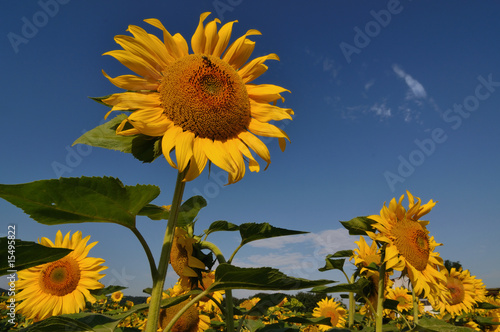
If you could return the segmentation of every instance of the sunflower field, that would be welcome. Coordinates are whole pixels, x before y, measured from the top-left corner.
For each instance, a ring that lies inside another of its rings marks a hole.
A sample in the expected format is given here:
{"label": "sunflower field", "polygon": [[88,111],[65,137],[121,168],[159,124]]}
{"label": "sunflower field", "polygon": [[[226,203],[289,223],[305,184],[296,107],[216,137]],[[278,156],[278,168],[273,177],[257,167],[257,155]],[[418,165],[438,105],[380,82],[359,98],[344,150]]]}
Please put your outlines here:
{"label": "sunflower field", "polygon": [[[271,54],[250,59],[256,43],[247,38],[261,33],[252,29],[230,43],[234,20],[218,28],[219,18],[205,23],[210,13],[202,13],[190,44],[179,34],[171,35],[160,20],[144,20],[161,38],[133,24],[128,29],[129,35],[117,35],[114,39],[121,49],[105,52],[136,74],[111,77],[103,71],[105,78],[124,91],[93,99],[108,108],[106,122],[83,134],[74,143],[129,153],[142,162],[152,162],[160,156],[178,173],[171,205],[156,205],[151,202],[161,193],[156,185],[125,185],[115,177],[65,177],[20,184],[0,185],[0,197],[21,209],[38,223],[49,225],[90,222],[112,223],[129,229],[140,243],[148,260],[152,283],[144,292],[149,297],[139,304],[126,298],[124,287],[100,283],[107,270],[105,257],[92,257],[91,249],[98,244],[79,231],[39,238],[38,243],[16,239],[14,229],[0,239],[0,273],[8,278],[10,288],[2,294],[0,306],[0,329],[24,331],[89,331],[102,332],[171,331],[186,332],[219,331],[305,332],[326,331],[500,331],[500,295],[488,290],[481,280],[462,267],[448,267],[438,251],[441,244],[428,230],[429,221],[423,219],[437,204],[431,199],[426,203],[409,192],[382,205],[380,211],[341,222],[358,248],[333,252],[325,257],[324,279],[315,280],[293,277],[271,267],[240,267],[234,264],[234,258],[242,247],[254,241],[303,234],[308,231],[280,228],[264,222],[236,224],[222,220],[212,221],[206,229],[198,229],[197,214],[208,205],[203,196],[184,197],[184,185],[216,166],[227,173],[227,186],[243,180],[246,171],[258,172],[262,169],[255,155],[270,165],[270,153],[262,138],[277,138],[283,152],[291,139],[275,122],[292,119],[294,110],[279,106],[289,89],[271,84],[253,84],[253,80],[267,71],[266,60],[280,60],[277,54]],[[137,226],[138,216],[165,222],[165,233],[159,260],[155,261],[150,245]],[[241,243],[228,255],[223,253],[209,235],[239,233]],[[260,294],[243,300],[233,298],[233,290],[249,290]],[[179,278],[171,288],[164,287],[169,266]],[[295,294],[298,290],[315,298],[314,303],[306,306]],[[345,275],[345,282],[329,280],[332,269]],[[108,119],[113,112],[121,113]]]}

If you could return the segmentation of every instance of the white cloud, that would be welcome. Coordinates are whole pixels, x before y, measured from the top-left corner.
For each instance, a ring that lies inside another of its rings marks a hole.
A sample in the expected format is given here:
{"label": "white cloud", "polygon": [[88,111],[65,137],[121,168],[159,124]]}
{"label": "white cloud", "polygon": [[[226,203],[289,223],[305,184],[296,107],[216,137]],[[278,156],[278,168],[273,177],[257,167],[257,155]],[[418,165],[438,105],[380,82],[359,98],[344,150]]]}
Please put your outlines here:
{"label": "white cloud", "polygon": [[427,94],[422,84],[420,83],[411,76],[401,69],[398,65],[394,64],[392,67],[394,71],[400,78],[404,79],[410,90],[408,96],[407,94],[407,99],[417,98],[421,98],[423,99],[427,98]]}
{"label": "white cloud", "polygon": [[365,91],[367,91],[374,85],[375,81],[376,80],[372,79],[366,83],[364,87]]}
{"label": "white cloud", "polygon": [[391,109],[387,107],[385,102],[381,103],[383,104],[376,103],[368,110],[372,112],[373,112],[378,116],[382,118],[386,118],[391,117],[392,113],[391,114]]}

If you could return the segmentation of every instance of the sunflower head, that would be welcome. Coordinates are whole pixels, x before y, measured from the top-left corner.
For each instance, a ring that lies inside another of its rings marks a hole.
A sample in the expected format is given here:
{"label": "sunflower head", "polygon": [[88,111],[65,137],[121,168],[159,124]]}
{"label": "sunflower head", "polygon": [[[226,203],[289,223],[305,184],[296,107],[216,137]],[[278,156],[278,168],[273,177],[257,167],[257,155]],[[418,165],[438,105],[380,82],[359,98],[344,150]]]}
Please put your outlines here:
{"label": "sunflower head", "polygon": [[111,294],[111,300],[114,302],[120,302],[122,300],[124,293],[120,291],[116,291]]}
{"label": "sunflower head", "polygon": [[[263,63],[267,60],[280,60],[274,53],[248,61],[256,44],[247,36],[260,35],[259,31],[252,29],[230,44],[230,39],[234,22],[227,23],[218,30],[217,25],[221,22],[217,19],[203,25],[210,13],[203,13],[191,41],[192,53],[189,53],[188,44],[180,34],[171,35],[158,19],[148,19],[144,21],[163,31],[163,40],[137,26],[128,26],[132,36],[116,36],[115,40],[123,49],[104,53],[114,57],[137,74],[112,78],[103,73],[115,85],[128,91],[111,95],[101,101],[113,107],[110,111],[132,111],[131,115],[117,127],[116,133],[120,135],[145,135],[151,137],[151,145],[161,139],[161,150],[169,164],[180,171],[187,170],[185,181],[193,180],[202,172],[208,162],[213,163],[229,173],[228,183],[238,182],[245,174],[245,160],[250,171],[259,171],[260,167],[253,155],[252,150],[269,165],[270,155],[266,145],[256,135],[277,138],[283,151],[287,134],[270,122],[291,119],[292,110],[275,106],[278,100],[284,100],[280,94],[288,90],[275,85],[250,83],[269,68]],[[176,161],[169,155],[175,150]]]}
{"label": "sunflower head", "polygon": [[197,242],[194,238],[190,237],[186,231],[182,228],[176,227],[170,255],[170,263],[175,272],[181,277],[193,277],[197,278],[198,274],[195,269],[202,270],[206,267],[204,263],[193,255],[193,245]]}
{"label": "sunflower head", "polygon": [[[337,302],[332,299],[325,298],[317,303],[317,305],[313,311],[313,317],[323,317],[330,318],[331,326],[336,327],[344,327],[346,321],[347,311],[343,308],[339,302]],[[322,331],[328,331],[331,327],[327,325],[319,325],[319,329]]]}
{"label": "sunflower head", "polygon": [[403,271],[408,274],[413,287],[418,295],[426,294],[427,297],[439,292],[440,282],[445,280],[439,270],[444,269],[443,261],[434,249],[441,244],[436,243],[433,237],[429,236],[429,232],[426,227],[429,222],[419,219],[430,211],[437,203],[431,200],[425,204],[421,204],[420,198],[415,198],[411,193],[407,191],[409,206],[407,211],[402,204],[405,195],[402,195],[398,201],[394,198],[390,201],[389,206],[384,205],[379,214],[367,217],[375,221],[372,225],[377,231],[376,233],[366,232],[372,239],[386,244],[384,261],[387,269],[391,269]]}
{"label": "sunflower head", "polygon": [[105,287],[98,280],[106,275],[99,273],[108,267],[100,265],[105,261],[99,258],[87,257],[89,250],[97,244],[97,241],[87,245],[90,236],[83,238],[81,232],[75,232],[72,237],[69,232],[63,237],[62,233],[58,231],[54,242],[44,237],[38,242],[44,246],[74,249],[68,255],[56,261],[19,271],[16,286],[20,291],[16,296],[16,301],[22,301],[17,308],[26,317],[35,321],[62,314],[76,313],[84,309],[86,300],[93,303],[97,300],[92,296],[89,290]]}

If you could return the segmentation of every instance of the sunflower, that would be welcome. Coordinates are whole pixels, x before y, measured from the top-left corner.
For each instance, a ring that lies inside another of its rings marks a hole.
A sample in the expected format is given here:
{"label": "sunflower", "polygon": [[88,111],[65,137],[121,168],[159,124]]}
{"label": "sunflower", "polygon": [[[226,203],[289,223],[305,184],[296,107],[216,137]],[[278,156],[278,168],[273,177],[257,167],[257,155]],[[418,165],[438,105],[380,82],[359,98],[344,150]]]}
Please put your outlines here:
{"label": "sunflower", "polygon": [[449,272],[445,269],[442,273],[446,280],[445,285],[448,291],[447,293],[442,293],[437,299],[431,299],[432,306],[442,314],[446,312],[451,314],[452,316],[456,316],[465,313],[471,312],[476,303],[486,301],[486,289],[481,280],[477,279],[473,276],[470,276],[470,272],[466,270],[452,268]]}
{"label": "sunflower", "polygon": [[116,302],[120,302],[122,300],[124,293],[120,291],[116,291],[111,294],[111,297],[112,301]]}
{"label": "sunflower", "polygon": [[317,305],[313,311],[313,317],[325,317],[330,318],[331,322],[331,326],[323,325],[318,326],[321,331],[326,331],[332,327],[344,327],[346,320],[346,310],[337,302],[332,299],[325,298],[317,303]]}
{"label": "sunflower", "polygon": [[[170,330],[172,332],[200,332],[204,331],[208,329],[210,325],[210,319],[208,316],[199,314],[199,311],[197,305],[192,305],[187,309],[175,323]],[[161,330],[165,329],[166,327],[177,312],[185,306],[190,300],[188,299],[174,306],[171,306],[165,309],[161,309],[160,314],[158,325]]]}
{"label": "sunflower", "polygon": [[415,200],[411,193],[407,191],[409,203],[408,211],[401,205],[405,195],[402,195],[397,203],[394,197],[388,207],[384,204],[379,215],[372,215],[367,217],[377,222],[372,225],[379,233],[366,232],[374,240],[386,243],[385,260],[387,269],[403,271],[408,274],[413,288],[417,295],[433,296],[438,294],[443,290],[442,283],[446,280],[440,270],[444,269],[443,261],[434,250],[439,244],[430,236],[426,227],[428,221],[418,220],[430,211],[437,204],[431,200],[426,204],[422,205],[420,199]]}
{"label": "sunflower", "polygon": [[[288,90],[279,86],[268,84],[250,84],[269,68],[263,63],[267,60],[280,60],[274,53],[248,61],[256,43],[246,38],[252,35],[261,35],[259,31],[251,29],[228,47],[234,21],[224,25],[217,31],[218,18],[204,25],[204,21],[211,13],[202,13],[191,43],[193,53],[189,54],[187,41],[179,34],[171,35],[159,20],[146,18],[145,22],[163,31],[163,41],[139,27],[131,25],[128,30],[133,36],[117,35],[114,40],[124,49],[105,52],[139,75],[124,75],[113,78],[102,72],[115,86],[129,91],[112,95],[102,101],[112,107],[111,111],[134,111],[131,115],[119,125],[115,133],[128,136],[140,134],[162,138],[161,145],[163,154],[170,165],[181,172],[189,167],[184,181],[193,180],[202,172],[208,161],[228,172],[228,184],[239,181],[245,174],[244,156],[247,158],[250,171],[259,171],[260,167],[250,150],[254,152],[269,165],[271,160],[267,146],[255,135],[278,138],[281,149],[285,150],[287,135],[283,130],[268,122],[287,119],[291,120],[292,110],[279,107],[275,105],[278,100],[285,101],[281,94]],[[175,149],[176,163],[169,155]]]}
{"label": "sunflower", "polygon": [[197,242],[196,240],[188,235],[187,231],[180,227],[176,227],[173,241],[170,256],[170,263],[176,273],[181,277],[199,277],[194,268],[205,270],[205,264],[197,258],[193,256],[193,244]]}
{"label": "sunflower", "polygon": [[413,309],[413,299],[411,293],[404,287],[396,287],[398,288],[393,288],[389,289],[386,298],[389,299],[398,301],[399,303],[397,307],[398,312],[409,311]]}
{"label": "sunflower", "polygon": [[[498,309],[494,309],[484,310],[482,311],[482,315],[489,318],[495,323],[500,323],[500,308],[496,308]],[[494,305],[500,307],[500,296],[497,295],[497,298],[490,296],[486,297],[486,302]],[[499,332],[500,330],[500,325],[489,325],[487,331],[494,332],[492,331]]]}
{"label": "sunflower", "polygon": [[69,231],[63,238],[62,232],[58,231],[54,242],[44,237],[37,242],[48,247],[56,247],[74,249],[68,255],[56,261],[19,271],[16,287],[21,290],[16,296],[16,301],[23,301],[17,307],[20,313],[35,321],[41,320],[55,315],[76,313],[84,309],[86,300],[93,303],[97,300],[90,294],[89,290],[103,288],[102,284],[97,281],[106,275],[99,273],[108,267],[100,265],[106,261],[99,258],[87,257],[90,249],[95,246],[97,242],[86,245],[91,236],[83,238],[80,231],[74,233],[71,238]]}

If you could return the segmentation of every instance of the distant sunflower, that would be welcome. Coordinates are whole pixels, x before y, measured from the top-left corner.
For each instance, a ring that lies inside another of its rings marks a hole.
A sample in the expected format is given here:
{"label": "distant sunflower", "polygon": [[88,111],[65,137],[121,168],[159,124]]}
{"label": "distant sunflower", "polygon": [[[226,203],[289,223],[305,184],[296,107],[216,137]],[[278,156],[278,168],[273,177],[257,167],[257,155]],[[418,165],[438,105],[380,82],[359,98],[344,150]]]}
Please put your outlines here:
{"label": "distant sunflower", "polygon": [[[104,53],[114,57],[124,65],[139,75],[125,75],[113,78],[102,72],[113,84],[128,91],[111,95],[101,101],[112,106],[112,111],[134,111],[117,129],[116,133],[120,135],[131,135],[142,134],[153,137],[162,137],[161,145],[163,154],[170,165],[182,172],[189,166],[185,181],[193,180],[203,171],[208,160],[229,173],[228,183],[238,182],[245,174],[244,156],[248,161],[250,171],[259,171],[260,167],[250,151],[252,150],[269,165],[270,155],[266,145],[254,135],[278,138],[281,149],[285,148],[285,139],[289,139],[285,132],[269,122],[290,119],[294,111],[274,106],[278,100],[284,100],[280,94],[288,90],[279,86],[268,84],[249,84],[269,68],[263,63],[267,60],[280,60],[276,54],[262,56],[247,62],[256,43],[246,38],[252,35],[260,35],[259,31],[251,29],[228,47],[234,21],[225,24],[217,31],[218,18],[203,25],[210,12],[201,14],[198,26],[191,40],[193,54],[189,54],[187,41],[179,34],[171,35],[158,19],[148,19],[144,21],[163,31],[163,41],[139,27],[130,25],[128,30],[133,36],[117,35],[114,40],[124,49]],[[170,154],[174,149],[177,163],[172,160]]]}
{"label": "distant sunflower", "polygon": [[482,281],[470,275],[469,270],[464,270],[452,268],[449,272],[446,269],[442,272],[446,279],[445,285],[448,291],[447,293],[443,292],[437,299],[431,299],[431,303],[435,309],[440,311],[440,314],[449,313],[453,316],[456,316],[465,313],[471,312],[476,303],[486,301],[486,297],[485,295],[486,289]]}
{"label": "distant sunflower", "polygon": [[18,280],[15,287],[21,290],[16,296],[16,301],[22,301],[17,307],[18,311],[28,318],[37,321],[56,315],[76,313],[85,308],[86,301],[93,303],[97,300],[90,294],[89,290],[103,288],[102,284],[97,281],[106,275],[98,273],[107,268],[101,265],[105,260],[98,258],[87,257],[90,249],[95,246],[97,242],[86,245],[91,236],[83,238],[80,231],[76,232],[70,238],[70,231],[63,237],[62,232],[58,231],[54,242],[43,236],[38,242],[44,246],[74,249],[69,254],[59,260],[23,270],[18,272]]}
{"label": "distant sunflower", "polygon": [[434,238],[429,236],[429,232],[426,227],[428,221],[418,220],[432,210],[436,203],[431,200],[426,204],[422,205],[418,196],[416,202],[410,192],[407,191],[409,203],[408,211],[401,205],[405,195],[402,195],[397,203],[394,197],[388,206],[384,205],[379,215],[372,215],[367,217],[377,222],[372,225],[379,233],[366,232],[372,239],[387,243],[385,255],[386,268],[407,272],[416,295],[431,296],[440,292],[442,288],[441,284],[445,279],[440,270],[444,268],[443,260],[439,257],[439,253],[434,251],[435,247],[442,245],[435,242]]}
{"label": "distant sunflower", "polygon": [[111,300],[115,302],[120,302],[122,300],[124,293],[120,291],[116,291],[111,294]]}
{"label": "distant sunflower", "polygon": [[326,331],[332,328],[330,326],[337,327],[344,327],[346,321],[347,311],[337,302],[332,299],[325,298],[317,303],[317,306],[313,310],[313,317],[323,317],[330,318],[331,326],[321,324],[318,326],[321,331]]}

